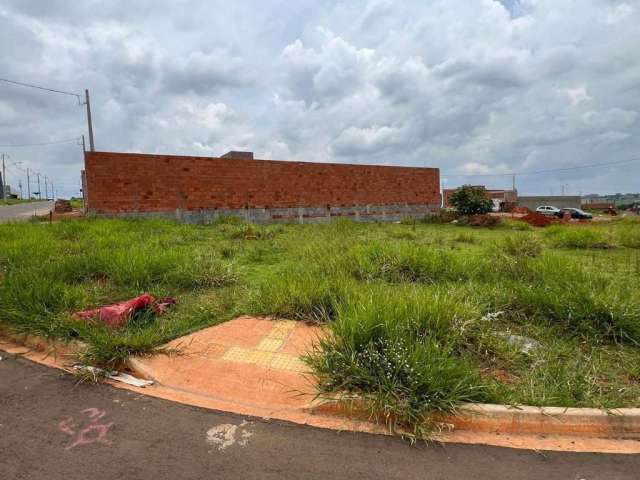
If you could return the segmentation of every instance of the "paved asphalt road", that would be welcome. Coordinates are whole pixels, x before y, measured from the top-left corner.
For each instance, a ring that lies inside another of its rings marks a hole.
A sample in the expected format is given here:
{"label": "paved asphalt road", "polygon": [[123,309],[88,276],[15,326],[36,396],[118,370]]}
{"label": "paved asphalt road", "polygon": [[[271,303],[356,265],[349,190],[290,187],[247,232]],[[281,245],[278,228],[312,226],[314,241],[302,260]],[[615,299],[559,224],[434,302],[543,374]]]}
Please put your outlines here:
{"label": "paved asphalt road", "polygon": [[78,384],[73,376],[0,352],[0,477],[4,479],[90,480],[111,479],[306,479],[518,479],[607,480],[639,478],[640,460],[639,456],[537,452],[482,446],[456,445],[412,445],[397,438],[365,434],[342,433],[273,421],[266,421],[186,406],[103,385]]}
{"label": "paved asphalt road", "polygon": [[55,201],[42,201],[40,202],[25,203],[12,205],[0,205],[0,223],[1,223],[13,220],[27,220],[35,214],[40,215],[46,214],[53,209]]}

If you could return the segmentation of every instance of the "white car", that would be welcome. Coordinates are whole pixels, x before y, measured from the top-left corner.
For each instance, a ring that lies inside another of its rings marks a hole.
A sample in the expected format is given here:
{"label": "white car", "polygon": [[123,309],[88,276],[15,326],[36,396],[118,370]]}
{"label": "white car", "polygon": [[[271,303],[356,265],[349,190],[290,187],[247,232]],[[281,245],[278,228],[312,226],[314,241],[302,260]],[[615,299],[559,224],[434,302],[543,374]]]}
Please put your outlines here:
{"label": "white car", "polygon": [[541,214],[553,216],[562,216],[562,213],[560,209],[556,207],[552,206],[540,206],[536,208],[536,212]]}

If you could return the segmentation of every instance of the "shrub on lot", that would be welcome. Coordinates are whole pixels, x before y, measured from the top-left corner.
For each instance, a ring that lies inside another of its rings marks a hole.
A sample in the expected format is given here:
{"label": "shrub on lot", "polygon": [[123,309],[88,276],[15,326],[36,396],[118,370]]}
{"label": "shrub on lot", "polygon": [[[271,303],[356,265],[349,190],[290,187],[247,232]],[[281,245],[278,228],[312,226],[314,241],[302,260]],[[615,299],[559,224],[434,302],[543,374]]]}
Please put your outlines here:
{"label": "shrub on lot", "polygon": [[454,206],[459,213],[463,215],[469,215],[486,214],[492,210],[493,204],[491,200],[486,195],[486,191],[484,187],[480,187],[468,185],[464,185],[456,190],[451,196],[449,200],[450,204]]}

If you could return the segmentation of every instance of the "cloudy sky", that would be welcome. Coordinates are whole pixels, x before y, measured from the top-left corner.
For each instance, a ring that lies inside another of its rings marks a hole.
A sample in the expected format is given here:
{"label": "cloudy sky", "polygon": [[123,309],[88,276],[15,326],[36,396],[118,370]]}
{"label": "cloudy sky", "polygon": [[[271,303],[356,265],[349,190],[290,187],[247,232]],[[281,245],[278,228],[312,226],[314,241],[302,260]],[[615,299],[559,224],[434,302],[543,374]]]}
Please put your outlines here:
{"label": "cloudy sky", "polygon": [[[0,77],[73,92],[91,91],[96,149],[215,156],[232,149],[253,150],[258,158],[439,167],[448,187],[470,182],[508,188],[511,177],[479,175],[534,171],[640,158],[640,0],[414,0],[248,0],[244,1],[142,0],[130,1],[0,0]],[[0,83],[0,145],[39,143],[70,139],[86,133],[85,114],[75,98]],[[563,185],[569,194],[639,191],[640,161],[612,167],[516,177],[518,188],[525,194],[559,194]],[[0,147],[10,155],[8,177],[14,185],[22,173],[11,161],[39,171],[55,181],[62,196],[77,193],[82,159],[80,146],[73,143],[25,148]]]}

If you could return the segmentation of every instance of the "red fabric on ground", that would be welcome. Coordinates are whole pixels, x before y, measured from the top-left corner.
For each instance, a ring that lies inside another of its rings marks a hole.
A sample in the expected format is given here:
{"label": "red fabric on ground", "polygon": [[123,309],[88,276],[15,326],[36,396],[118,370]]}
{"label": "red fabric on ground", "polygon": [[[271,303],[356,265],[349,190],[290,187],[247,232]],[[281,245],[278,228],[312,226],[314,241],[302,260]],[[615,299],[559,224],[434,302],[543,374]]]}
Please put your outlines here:
{"label": "red fabric on ground", "polygon": [[159,300],[148,294],[144,294],[133,299],[107,306],[85,311],[78,312],[76,315],[83,320],[89,320],[97,318],[102,321],[105,325],[119,327],[126,325],[136,311],[149,307],[153,308],[157,316],[165,313],[168,307],[177,303],[175,299],[170,297]]}

